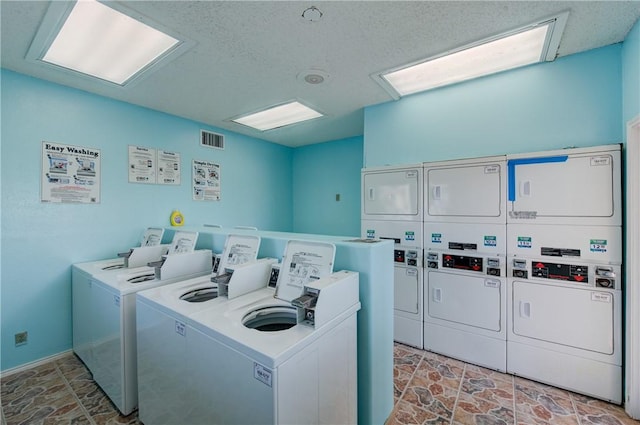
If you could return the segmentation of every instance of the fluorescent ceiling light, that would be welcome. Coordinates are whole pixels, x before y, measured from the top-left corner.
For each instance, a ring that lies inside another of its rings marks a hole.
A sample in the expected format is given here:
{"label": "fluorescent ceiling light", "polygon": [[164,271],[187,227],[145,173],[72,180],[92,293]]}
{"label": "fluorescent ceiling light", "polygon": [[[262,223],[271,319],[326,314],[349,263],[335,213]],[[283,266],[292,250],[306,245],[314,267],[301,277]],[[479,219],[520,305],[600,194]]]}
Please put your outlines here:
{"label": "fluorescent ceiling light", "polygon": [[277,106],[255,113],[231,120],[234,122],[263,131],[285,126],[323,116],[324,115],[296,101]]}
{"label": "fluorescent ceiling light", "polygon": [[179,44],[179,40],[94,0],[79,0],[74,6],[60,30],[46,52],[39,59],[46,62],[118,84],[123,85],[159,58]]}
{"label": "fluorescent ceiling light", "polygon": [[467,46],[407,67],[380,74],[380,78],[394,90],[396,95],[402,96],[463,81],[547,60],[554,60],[564,24],[569,13],[567,13],[553,19],[502,35]]}

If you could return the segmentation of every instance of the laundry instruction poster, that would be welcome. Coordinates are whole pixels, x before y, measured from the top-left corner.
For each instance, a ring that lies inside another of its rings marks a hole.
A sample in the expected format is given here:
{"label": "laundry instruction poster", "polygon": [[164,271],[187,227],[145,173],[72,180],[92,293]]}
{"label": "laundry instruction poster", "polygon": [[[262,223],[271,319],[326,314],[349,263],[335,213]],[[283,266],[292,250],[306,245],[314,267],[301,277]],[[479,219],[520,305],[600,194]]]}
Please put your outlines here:
{"label": "laundry instruction poster", "polygon": [[192,160],[192,176],[193,200],[200,201],[216,201],[220,200],[221,190],[220,165],[211,162],[198,160]]}
{"label": "laundry instruction poster", "polygon": [[101,151],[97,149],[44,141],[42,141],[42,168],[41,191],[41,202],[54,203],[100,203],[100,177]]}
{"label": "laundry instruction poster", "polygon": [[138,183],[155,184],[156,182],[157,164],[156,149],[130,145],[128,148],[128,155],[129,183]]}
{"label": "laundry instruction poster", "polygon": [[179,153],[162,150],[158,150],[157,155],[157,165],[158,169],[157,176],[157,184],[176,185],[180,185],[181,181],[181,157]]}

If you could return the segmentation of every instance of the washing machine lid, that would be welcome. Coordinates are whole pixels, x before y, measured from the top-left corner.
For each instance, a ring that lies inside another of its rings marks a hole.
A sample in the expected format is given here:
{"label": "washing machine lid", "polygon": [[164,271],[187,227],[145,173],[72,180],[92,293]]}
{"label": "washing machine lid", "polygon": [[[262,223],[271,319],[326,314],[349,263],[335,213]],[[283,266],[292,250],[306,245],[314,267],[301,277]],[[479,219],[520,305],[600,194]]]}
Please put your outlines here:
{"label": "washing machine lid", "polygon": [[177,231],[174,235],[168,253],[168,255],[179,253],[186,253],[193,252],[195,248],[196,242],[198,238],[198,232]]}
{"label": "washing machine lid", "polygon": [[285,249],[283,262],[281,267],[276,286],[275,297],[282,300],[289,302],[303,294],[304,287],[308,282],[322,278],[330,275],[333,271],[336,247],[332,243],[309,241],[291,240],[288,241]]}
{"label": "washing machine lid", "polygon": [[257,259],[258,252],[260,245],[261,238],[259,236],[251,235],[245,235],[229,234],[225,241],[225,245],[220,258],[220,264],[218,268],[219,274],[224,273],[225,268],[229,266],[243,264]]}
{"label": "washing machine lid", "polygon": [[164,232],[164,228],[160,228],[148,227],[145,231],[142,237],[140,246],[155,246],[161,244],[162,239]]}

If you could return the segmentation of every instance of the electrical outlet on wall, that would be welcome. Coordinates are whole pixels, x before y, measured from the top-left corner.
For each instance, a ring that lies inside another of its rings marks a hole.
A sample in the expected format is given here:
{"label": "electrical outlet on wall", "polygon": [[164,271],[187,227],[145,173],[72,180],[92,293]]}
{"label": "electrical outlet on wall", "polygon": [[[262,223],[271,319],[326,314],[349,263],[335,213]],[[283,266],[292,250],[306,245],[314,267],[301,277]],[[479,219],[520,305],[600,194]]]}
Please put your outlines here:
{"label": "electrical outlet on wall", "polygon": [[28,340],[28,333],[29,332],[25,331],[24,332],[20,332],[15,334],[15,346],[19,346],[26,345]]}

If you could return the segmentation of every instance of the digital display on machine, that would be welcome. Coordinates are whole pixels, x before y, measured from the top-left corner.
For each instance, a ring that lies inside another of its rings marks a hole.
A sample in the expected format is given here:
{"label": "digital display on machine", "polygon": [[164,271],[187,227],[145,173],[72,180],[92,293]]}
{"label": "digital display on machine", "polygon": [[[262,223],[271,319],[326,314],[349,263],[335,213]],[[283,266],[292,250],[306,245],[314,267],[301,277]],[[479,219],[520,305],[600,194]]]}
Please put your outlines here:
{"label": "digital display on machine", "polygon": [[557,280],[578,282],[583,283],[588,283],[588,266],[563,264],[532,261],[532,277]]}
{"label": "digital display on machine", "polygon": [[404,263],[405,261],[405,251],[403,250],[394,250],[394,261],[397,263]]}
{"label": "digital display on machine", "polygon": [[483,272],[483,257],[476,257],[462,256],[447,254],[443,254],[442,259],[443,267],[457,269],[474,271]]}

